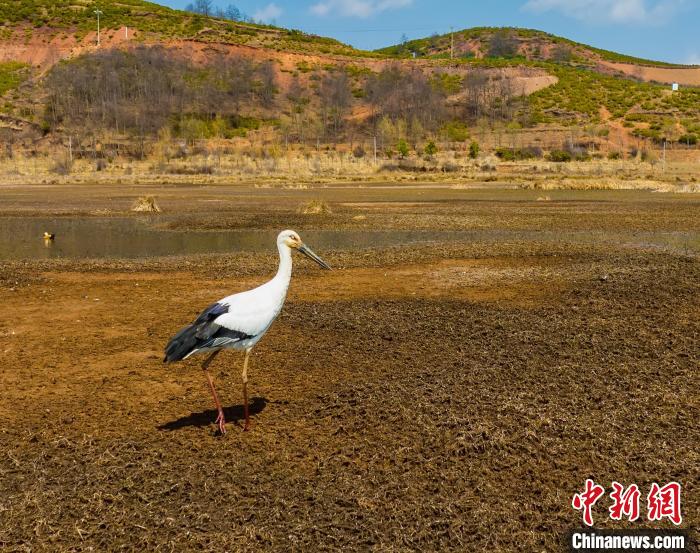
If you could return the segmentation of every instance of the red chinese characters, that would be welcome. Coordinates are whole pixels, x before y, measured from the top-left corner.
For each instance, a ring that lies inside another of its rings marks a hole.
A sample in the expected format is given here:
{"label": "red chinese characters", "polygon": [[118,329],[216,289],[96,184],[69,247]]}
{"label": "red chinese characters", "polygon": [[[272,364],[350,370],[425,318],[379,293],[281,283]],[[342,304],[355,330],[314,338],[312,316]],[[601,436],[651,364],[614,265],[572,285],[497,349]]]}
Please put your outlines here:
{"label": "red chinese characters", "polygon": [[580,493],[575,494],[572,500],[572,506],[574,509],[583,511],[583,520],[586,525],[591,526],[593,525],[592,513],[592,508],[598,500],[604,494],[605,490],[602,486],[595,484],[593,480],[587,478],[585,485],[585,491]]}
{"label": "red chinese characters", "polygon": [[[667,519],[678,526],[682,523],[681,506],[681,485],[675,481],[661,487],[656,483],[652,483],[647,498],[647,517],[649,521],[660,521]],[[641,494],[640,489],[636,484],[632,484],[625,488],[623,484],[613,481],[610,496],[613,504],[608,508],[610,520],[619,521],[625,518],[632,523],[640,518],[640,502]],[[605,488],[597,484],[591,479],[586,479],[584,491],[574,494],[572,501],[572,508],[583,512],[583,522],[588,526],[593,526],[593,508],[596,503],[605,493]]]}
{"label": "red chinese characters", "polygon": [[648,519],[651,521],[659,521],[666,517],[676,525],[680,525],[682,521],[681,509],[680,505],[681,501],[681,487],[679,483],[672,482],[660,488],[657,483],[653,483],[647,498],[648,504]]}
{"label": "red chinese characters", "polygon": [[636,521],[639,517],[639,501],[641,493],[637,485],[632,483],[626,490],[621,483],[613,481],[612,484],[613,490],[610,495],[613,501],[613,505],[609,508],[610,518],[613,520],[622,520],[623,514],[630,521]]}

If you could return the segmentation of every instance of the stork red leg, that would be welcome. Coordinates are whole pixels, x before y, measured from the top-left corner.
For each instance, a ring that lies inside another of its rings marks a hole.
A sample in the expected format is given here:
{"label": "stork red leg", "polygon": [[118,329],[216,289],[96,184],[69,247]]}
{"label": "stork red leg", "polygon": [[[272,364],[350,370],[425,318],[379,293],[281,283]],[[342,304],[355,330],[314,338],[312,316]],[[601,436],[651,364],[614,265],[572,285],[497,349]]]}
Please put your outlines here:
{"label": "stork red leg", "polygon": [[220,401],[216,392],[211,374],[208,371],[208,367],[219,352],[219,349],[210,355],[202,364],[202,368],[207,378],[210,389],[218,411],[218,416],[215,422],[217,424],[222,435],[226,434],[225,419],[223,409]]}
{"label": "stork red leg", "polygon": [[250,351],[252,350],[248,349],[246,351],[242,376],[243,384],[244,412],[245,421],[243,430],[248,431],[250,427],[249,414],[248,396],[247,387],[247,373]]}

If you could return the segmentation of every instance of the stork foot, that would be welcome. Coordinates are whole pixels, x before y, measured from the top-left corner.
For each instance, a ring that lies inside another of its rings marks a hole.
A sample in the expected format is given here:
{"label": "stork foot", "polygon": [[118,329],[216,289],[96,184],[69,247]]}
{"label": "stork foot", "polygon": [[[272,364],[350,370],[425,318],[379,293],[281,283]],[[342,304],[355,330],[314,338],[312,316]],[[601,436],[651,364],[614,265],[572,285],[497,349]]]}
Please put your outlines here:
{"label": "stork foot", "polygon": [[218,426],[219,430],[223,436],[226,434],[226,429],[225,425],[226,423],[223,411],[219,411],[219,414],[215,422]]}

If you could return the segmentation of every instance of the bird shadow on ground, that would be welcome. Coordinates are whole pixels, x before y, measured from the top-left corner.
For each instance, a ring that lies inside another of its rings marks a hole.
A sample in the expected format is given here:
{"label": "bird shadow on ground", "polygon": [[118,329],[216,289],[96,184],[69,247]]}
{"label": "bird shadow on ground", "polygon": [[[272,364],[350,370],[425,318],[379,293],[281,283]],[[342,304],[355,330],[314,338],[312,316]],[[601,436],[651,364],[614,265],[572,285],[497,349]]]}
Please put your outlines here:
{"label": "bird shadow on ground", "polygon": [[[187,427],[203,427],[214,423],[218,415],[216,409],[203,410],[171,421],[157,427],[160,431],[169,431],[178,430]],[[224,413],[227,423],[236,423],[244,418],[244,410],[242,405],[224,407]],[[264,410],[268,402],[267,398],[261,397],[254,397],[249,404],[249,412],[251,416],[258,414]]]}

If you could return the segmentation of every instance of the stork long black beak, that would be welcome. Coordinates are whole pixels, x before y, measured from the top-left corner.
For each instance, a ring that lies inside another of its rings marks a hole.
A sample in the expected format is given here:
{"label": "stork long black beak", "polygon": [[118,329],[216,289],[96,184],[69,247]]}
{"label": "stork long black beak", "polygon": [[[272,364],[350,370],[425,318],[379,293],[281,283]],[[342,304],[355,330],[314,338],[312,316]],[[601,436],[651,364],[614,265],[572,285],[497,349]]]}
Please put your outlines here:
{"label": "stork long black beak", "polygon": [[331,267],[317,255],[309,248],[304,244],[298,247],[298,251],[314,261],[320,266],[325,269],[331,270]]}

